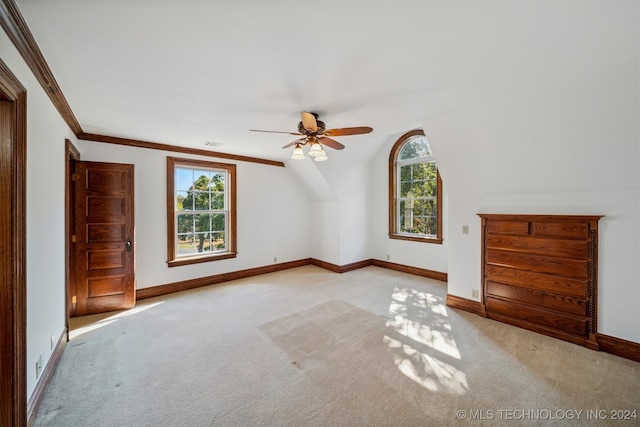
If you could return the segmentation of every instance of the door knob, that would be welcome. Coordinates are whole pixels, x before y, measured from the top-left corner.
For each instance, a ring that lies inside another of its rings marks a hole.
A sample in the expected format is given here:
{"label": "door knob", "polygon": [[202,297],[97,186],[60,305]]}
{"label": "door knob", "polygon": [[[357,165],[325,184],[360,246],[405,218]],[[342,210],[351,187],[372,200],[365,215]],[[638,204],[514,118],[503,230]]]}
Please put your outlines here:
{"label": "door knob", "polygon": [[132,242],[129,240],[127,240],[126,243],[126,249],[127,251],[131,251],[132,247]]}

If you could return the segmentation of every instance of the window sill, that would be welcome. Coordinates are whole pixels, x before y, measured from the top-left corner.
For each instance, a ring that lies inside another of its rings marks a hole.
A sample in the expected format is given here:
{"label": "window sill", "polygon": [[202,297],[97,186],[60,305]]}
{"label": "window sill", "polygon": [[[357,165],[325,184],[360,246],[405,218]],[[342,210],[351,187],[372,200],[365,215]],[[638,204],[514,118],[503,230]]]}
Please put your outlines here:
{"label": "window sill", "polygon": [[400,234],[390,234],[389,237],[390,239],[410,241],[416,242],[436,244],[443,244],[443,238],[431,237],[424,237],[408,235]]}
{"label": "window sill", "polygon": [[206,262],[216,261],[226,259],[235,258],[238,254],[235,252],[226,252],[218,254],[197,256],[172,260],[167,261],[168,267],[174,267],[194,264]]}

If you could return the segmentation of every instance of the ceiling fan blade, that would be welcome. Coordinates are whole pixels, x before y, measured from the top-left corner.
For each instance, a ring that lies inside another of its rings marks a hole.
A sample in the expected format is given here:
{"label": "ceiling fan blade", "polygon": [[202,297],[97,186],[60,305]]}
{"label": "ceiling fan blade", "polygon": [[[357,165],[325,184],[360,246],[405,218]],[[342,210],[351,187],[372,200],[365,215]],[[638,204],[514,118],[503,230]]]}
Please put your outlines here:
{"label": "ceiling fan blade", "polygon": [[297,136],[303,134],[295,132],[277,131],[265,130],[260,130],[250,129],[249,131],[257,132],[276,133],[293,135]]}
{"label": "ceiling fan blade", "polygon": [[328,136],[340,136],[351,135],[366,134],[372,132],[373,128],[365,126],[363,127],[353,127],[347,128],[329,129],[324,131],[323,135]]}
{"label": "ceiling fan blade", "polygon": [[307,112],[301,112],[301,120],[305,129],[310,133],[311,133],[317,132],[318,126],[317,128],[317,123],[315,115],[311,113]]}
{"label": "ceiling fan blade", "polygon": [[288,148],[297,144],[301,144],[306,141],[304,140],[307,138],[303,138],[296,140],[282,147],[283,149]]}
{"label": "ceiling fan blade", "polygon": [[337,150],[341,150],[345,148],[345,146],[337,141],[327,137],[318,137],[318,142],[321,144]]}

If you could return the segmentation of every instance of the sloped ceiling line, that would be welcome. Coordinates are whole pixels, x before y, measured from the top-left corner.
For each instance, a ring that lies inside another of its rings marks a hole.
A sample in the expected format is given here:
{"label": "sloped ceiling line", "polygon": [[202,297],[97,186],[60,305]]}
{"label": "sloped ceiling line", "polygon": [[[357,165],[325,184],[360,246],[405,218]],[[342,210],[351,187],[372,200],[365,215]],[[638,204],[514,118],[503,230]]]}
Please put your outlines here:
{"label": "sloped ceiling line", "polygon": [[198,149],[194,149],[156,143],[102,135],[85,133],[82,129],[55,78],[14,0],[0,0],[0,24],[38,81],[41,85],[68,126],[78,139],[122,145],[199,155],[283,167],[283,162],[246,156],[242,156]]}

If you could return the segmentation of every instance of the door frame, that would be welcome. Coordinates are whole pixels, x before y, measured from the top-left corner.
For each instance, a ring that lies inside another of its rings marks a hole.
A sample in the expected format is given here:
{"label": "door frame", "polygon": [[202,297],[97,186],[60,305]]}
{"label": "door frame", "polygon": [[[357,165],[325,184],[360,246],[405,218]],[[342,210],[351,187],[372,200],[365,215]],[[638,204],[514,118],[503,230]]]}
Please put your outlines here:
{"label": "door frame", "polygon": [[8,159],[10,174],[9,180],[0,173],[0,185],[10,189],[0,200],[4,206],[10,206],[11,214],[11,227],[5,227],[0,239],[9,239],[10,243],[9,253],[2,253],[0,262],[9,261],[0,268],[7,271],[9,278],[8,283],[0,283],[0,308],[1,328],[10,333],[2,335],[2,363],[9,365],[9,380],[3,379],[0,383],[0,395],[5,396],[0,403],[0,425],[27,425],[26,366],[26,192],[26,90],[0,58],[0,98],[12,102],[12,135]]}
{"label": "door frame", "polygon": [[70,318],[75,315],[75,307],[71,299],[73,295],[76,295],[75,280],[75,268],[76,256],[72,238],[75,233],[75,206],[76,202],[75,193],[75,182],[72,177],[75,172],[75,162],[80,160],[80,152],[69,139],[65,139],[65,211],[65,279],[66,283],[65,290],[65,303],[67,342],[69,341],[69,328]]}

